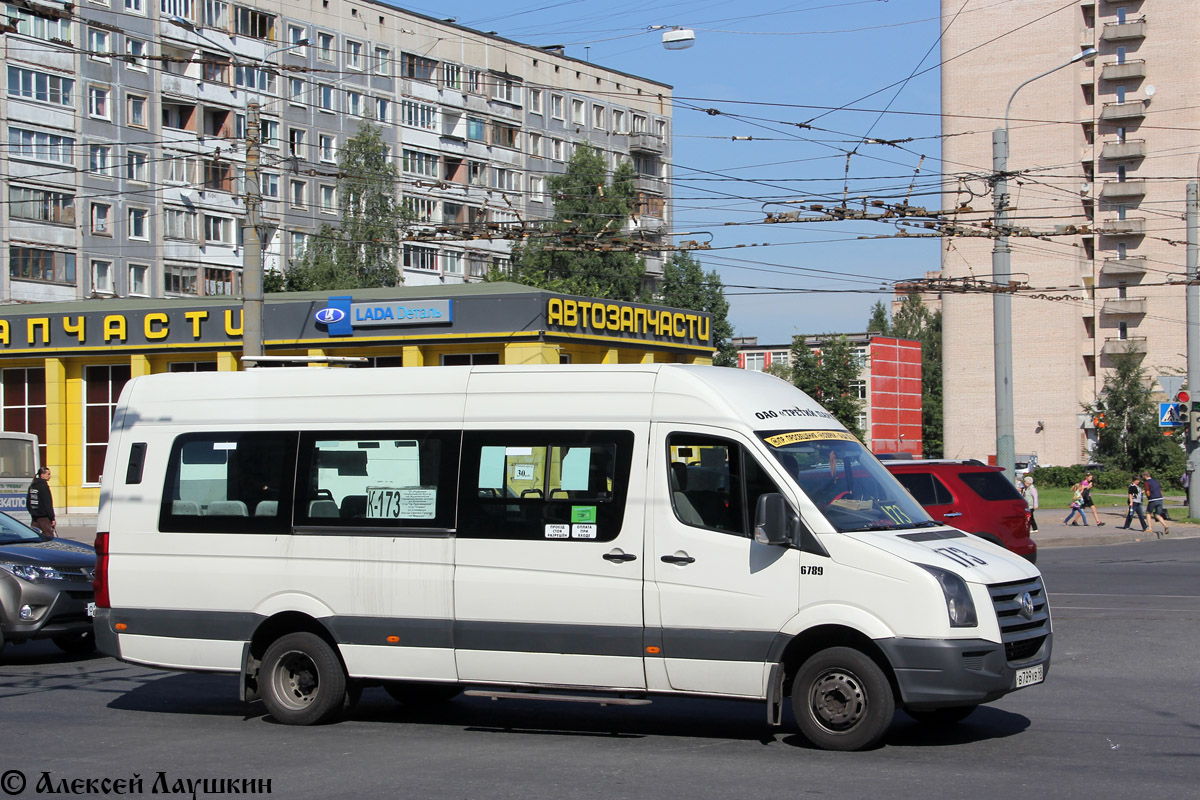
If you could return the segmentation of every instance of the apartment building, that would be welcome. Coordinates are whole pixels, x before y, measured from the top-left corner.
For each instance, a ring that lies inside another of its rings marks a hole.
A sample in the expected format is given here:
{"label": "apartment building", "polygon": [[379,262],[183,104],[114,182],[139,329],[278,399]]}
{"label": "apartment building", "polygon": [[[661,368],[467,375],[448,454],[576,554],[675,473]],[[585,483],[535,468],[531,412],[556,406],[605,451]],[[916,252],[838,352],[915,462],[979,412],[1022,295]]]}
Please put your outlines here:
{"label": "apartment building", "polygon": [[[885,336],[875,333],[852,333],[844,335],[860,362],[859,377],[848,387],[864,404],[856,422],[867,438],[866,444],[877,454],[905,453],[921,457],[923,444],[922,412],[923,406],[921,345],[919,341]],[[738,349],[738,368],[764,372],[773,366],[788,366],[792,344],[760,345],[756,337],[738,337],[734,341]],[[810,349],[819,351],[829,335],[806,336],[806,343]]]}
{"label": "apartment building", "polygon": [[[1118,352],[1140,354],[1147,376],[1181,374],[1185,369],[1185,210],[1187,182],[1197,180],[1200,118],[1193,91],[1199,68],[1188,52],[1200,29],[1193,5],[1182,0],[1082,0],[1068,5],[1050,0],[995,4],[986,0],[943,0],[942,68],[944,208],[970,207],[964,218],[986,220],[991,208],[992,130],[1004,125],[1008,101],[1010,219],[1027,234],[1064,234],[1038,238],[1020,233],[1011,238],[1011,273],[1022,288],[1012,296],[1015,451],[1038,454],[1042,465],[1086,462],[1096,434],[1082,406],[1095,400]],[[943,294],[945,456],[987,458],[995,453],[994,369],[991,294],[976,292]],[[992,239],[956,238],[944,242],[942,277],[990,281]],[[1098,50],[1097,58],[1063,66],[1090,46]]]}
{"label": "apartment building", "polygon": [[[242,4],[220,0],[10,0],[3,32],[7,91],[0,95],[0,117],[7,143],[0,165],[0,219],[7,269],[0,270],[0,302],[63,301],[99,297],[189,298],[240,294],[242,268],[247,114],[250,102],[260,105],[262,216],[274,233],[264,242],[264,269],[279,270],[298,257],[323,223],[338,223],[338,151],[366,119],[378,123],[398,171],[402,201],[417,219],[414,229],[437,234],[436,241],[408,242],[399,257],[406,285],[467,283],[508,262],[507,231],[553,214],[546,178],[564,170],[574,148],[586,143],[600,149],[613,167],[628,159],[637,168],[638,212],[628,223],[630,233],[659,239],[670,225],[671,87],[574,59],[558,48],[542,49],[366,0],[254,0]],[[661,274],[662,258],[650,257],[647,271]]]}

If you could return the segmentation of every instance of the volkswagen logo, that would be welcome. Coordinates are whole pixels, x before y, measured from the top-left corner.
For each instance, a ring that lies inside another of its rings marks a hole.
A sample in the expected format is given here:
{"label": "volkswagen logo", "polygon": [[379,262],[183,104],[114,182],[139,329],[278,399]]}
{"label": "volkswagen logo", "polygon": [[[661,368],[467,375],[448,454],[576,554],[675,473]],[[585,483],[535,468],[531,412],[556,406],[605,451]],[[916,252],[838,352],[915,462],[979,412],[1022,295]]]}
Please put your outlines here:
{"label": "volkswagen logo", "polygon": [[314,316],[318,323],[327,324],[335,324],[346,318],[346,312],[337,308],[327,307],[316,312]]}
{"label": "volkswagen logo", "polygon": [[1021,604],[1020,615],[1027,620],[1032,620],[1034,613],[1034,605],[1032,597],[1029,592],[1025,592],[1020,600]]}

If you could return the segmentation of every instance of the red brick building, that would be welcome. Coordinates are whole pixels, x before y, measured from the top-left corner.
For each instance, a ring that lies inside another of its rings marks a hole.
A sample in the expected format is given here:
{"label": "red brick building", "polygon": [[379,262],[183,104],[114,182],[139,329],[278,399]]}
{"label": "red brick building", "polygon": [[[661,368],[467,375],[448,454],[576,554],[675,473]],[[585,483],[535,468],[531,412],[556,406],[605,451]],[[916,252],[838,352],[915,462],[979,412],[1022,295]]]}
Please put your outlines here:
{"label": "red brick building", "polygon": [[[858,421],[859,427],[867,434],[867,443],[875,453],[910,453],[914,456],[922,456],[922,367],[920,342],[868,333],[845,334],[847,340],[858,352],[862,361],[861,377],[850,387],[865,402]],[[756,338],[738,338],[738,368],[765,371],[772,365],[787,364],[791,344],[759,345]],[[806,336],[808,347],[818,350],[828,336]]]}

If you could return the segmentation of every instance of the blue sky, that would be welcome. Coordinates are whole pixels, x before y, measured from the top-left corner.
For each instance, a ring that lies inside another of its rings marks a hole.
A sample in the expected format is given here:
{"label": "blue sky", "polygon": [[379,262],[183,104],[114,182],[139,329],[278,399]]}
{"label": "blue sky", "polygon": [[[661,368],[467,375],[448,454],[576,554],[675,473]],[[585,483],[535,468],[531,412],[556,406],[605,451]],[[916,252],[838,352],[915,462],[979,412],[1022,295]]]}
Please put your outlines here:
{"label": "blue sky", "polygon": [[[912,204],[938,208],[939,100],[938,0],[808,0],[804,2],[649,2],[622,0],[533,0],[505,3],[453,0],[440,3],[399,3],[395,5],[534,45],[564,44],[568,55],[673,85],[675,231],[710,231],[713,250],[697,254],[706,269],[717,269],[726,285],[736,335],[758,337],[761,343],[785,343],[795,334],[864,331],[873,303],[890,299],[890,284],[939,267],[938,240],[858,239],[895,233],[891,225],[842,223],[758,224],[767,211],[788,212],[782,201],[838,203],[844,195],[899,202],[912,189]],[[695,30],[696,44],[689,50],[666,51],[653,25],[681,26]],[[898,146],[861,143],[867,137],[886,140],[913,139]]]}

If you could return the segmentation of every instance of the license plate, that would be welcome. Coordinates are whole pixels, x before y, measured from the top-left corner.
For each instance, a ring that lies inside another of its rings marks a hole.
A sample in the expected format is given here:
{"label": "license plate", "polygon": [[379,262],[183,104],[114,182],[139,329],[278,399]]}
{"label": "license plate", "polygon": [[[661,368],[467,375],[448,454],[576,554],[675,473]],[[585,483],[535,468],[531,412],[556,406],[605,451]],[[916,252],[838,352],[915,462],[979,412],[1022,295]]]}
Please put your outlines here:
{"label": "license plate", "polygon": [[1043,665],[1038,665],[1033,667],[1022,669],[1016,672],[1016,680],[1015,684],[1016,688],[1020,688],[1036,684],[1042,682],[1044,678],[1044,670]]}
{"label": "license plate", "polygon": [[94,617],[96,610],[96,606],[95,602],[88,602],[86,609],[88,617]]}

